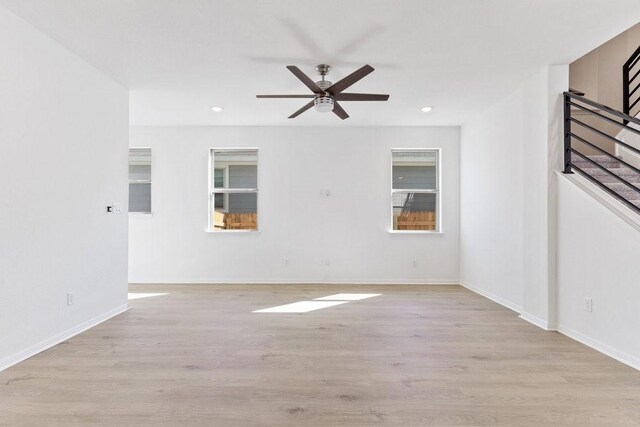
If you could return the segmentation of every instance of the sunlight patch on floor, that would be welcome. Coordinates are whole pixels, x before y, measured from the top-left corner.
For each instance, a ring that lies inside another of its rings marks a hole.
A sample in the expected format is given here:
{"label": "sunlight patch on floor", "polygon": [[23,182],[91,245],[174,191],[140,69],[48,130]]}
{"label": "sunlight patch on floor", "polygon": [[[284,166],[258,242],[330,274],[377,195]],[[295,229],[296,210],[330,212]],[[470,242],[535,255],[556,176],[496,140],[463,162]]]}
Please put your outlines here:
{"label": "sunlight patch on floor", "polygon": [[318,298],[315,298],[314,301],[330,300],[331,301],[356,301],[374,297],[382,295],[383,294],[373,294],[351,293],[341,293],[332,295]]}
{"label": "sunlight patch on floor", "polygon": [[168,295],[168,293],[128,293],[128,300],[132,300],[145,298],[161,296]]}
{"label": "sunlight patch on floor", "polygon": [[347,303],[349,301],[300,301],[294,303],[253,311],[253,313],[304,313],[330,307]]}
{"label": "sunlight patch on floor", "polygon": [[316,298],[311,301],[301,301],[269,308],[251,311],[254,313],[305,313],[335,306],[348,303],[353,301],[357,301],[382,295],[383,294],[368,294],[346,293],[341,293],[328,296]]}

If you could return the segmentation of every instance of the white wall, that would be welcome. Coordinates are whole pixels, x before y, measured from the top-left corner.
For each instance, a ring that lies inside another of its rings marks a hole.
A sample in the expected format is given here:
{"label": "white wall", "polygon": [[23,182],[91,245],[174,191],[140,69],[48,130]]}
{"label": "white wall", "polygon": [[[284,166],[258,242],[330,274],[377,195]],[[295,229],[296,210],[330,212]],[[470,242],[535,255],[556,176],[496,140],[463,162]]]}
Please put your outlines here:
{"label": "white wall", "polygon": [[[633,212],[629,216],[636,217],[635,225],[612,212],[606,205],[597,201],[582,188],[575,185],[576,180],[592,187],[586,180],[576,176],[559,178],[558,229],[558,330],[640,370],[640,312],[638,308],[640,300],[640,221]],[[584,311],[584,298],[591,298],[593,302],[593,312]]]}
{"label": "white wall", "polygon": [[522,317],[544,328],[552,328],[555,321],[555,193],[554,171],[560,166],[562,135],[562,92],[568,87],[568,66],[552,66],[541,69],[529,76],[516,91],[463,126],[461,141],[461,281],[464,285],[521,313]]}
{"label": "white wall", "polygon": [[520,89],[464,125],[461,134],[461,217],[460,278],[462,284],[517,311],[521,312],[523,287],[523,172],[523,89]]}
{"label": "white wall", "polygon": [[523,146],[522,173],[524,178],[522,191],[523,197],[523,244],[524,270],[522,317],[546,329],[555,329],[556,267],[556,205],[557,201],[555,175],[562,167],[564,135],[563,102],[562,93],[568,89],[569,70],[567,65],[549,66],[534,74],[524,82]]}
{"label": "white wall", "polygon": [[[105,215],[105,206],[112,201],[121,203],[126,212],[127,190],[128,92],[123,88],[0,6],[0,56],[3,60],[0,75],[0,289],[0,370],[126,307],[127,295],[127,215]],[[66,292],[75,293],[75,305],[67,307]]]}
{"label": "white wall", "polygon": [[[374,283],[457,283],[459,268],[459,128],[368,128],[146,127],[133,127],[130,136],[130,146],[153,148],[152,215],[130,215],[130,236],[129,281],[134,282],[351,282]],[[443,234],[390,234],[390,212],[391,148],[442,148]],[[259,233],[207,233],[208,197],[207,193],[208,153],[210,147],[259,147]],[[320,196],[321,189],[330,189],[331,197]],[[330,265],[321,265],[326,258]]]}
{"label": "white wall", "polygon": [[[560,94],[568,87],[568,66],[552,66],[531,75],[517,91],[464,125],[461,135],[461,283],[466,286],[521,313],[521,317],[545,329],[556,329],[565,334],[635,367],[640,369],[640,313],[637,308],[640,297],[640,224],[618,215],[608,206],[615,203],[606,193],[599,202],[575,182],[593,188],[584,178],[559,174],[562,167],[562,100]],[[584,298],[593,298],[593,312],[584,311]],[[491,210],[478,210],[475,206],[491,206]]]}

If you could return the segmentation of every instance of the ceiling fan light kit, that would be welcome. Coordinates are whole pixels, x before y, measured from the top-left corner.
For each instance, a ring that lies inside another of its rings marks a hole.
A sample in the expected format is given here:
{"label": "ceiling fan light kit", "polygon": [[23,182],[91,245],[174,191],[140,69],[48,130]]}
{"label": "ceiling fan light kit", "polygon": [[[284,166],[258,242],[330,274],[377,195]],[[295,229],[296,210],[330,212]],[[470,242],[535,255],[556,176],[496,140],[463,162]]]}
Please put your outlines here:
{"label": "ceiling fan light kit", "polygon": [[319,96],[314,99],[315,110],[319,112],[324,113],[333,111],[334,107],[334,99],[329,96]]}
{"label": "ceiling fan light kit", "polygon": [[300,70],[298,67],[291,65],[287,67],[301,82],[311,90],[312,94],[306,95],[257,95],[256,98],[313,98],[311,101],[290,116],[289,119],[294,118],[311,108],[314,107],[317,112],[327,112],[332,111],[343,120],[349,117],[345,110],[341,107],[338,101],[387,101],[390,95],[376,94],[343,93],[343,91],[375,70],[367,64],[334,84],[324,78],[332,68],[329,64],[320,64],[315,67],[317,72],[321,77],[320,81],[315,82]]}

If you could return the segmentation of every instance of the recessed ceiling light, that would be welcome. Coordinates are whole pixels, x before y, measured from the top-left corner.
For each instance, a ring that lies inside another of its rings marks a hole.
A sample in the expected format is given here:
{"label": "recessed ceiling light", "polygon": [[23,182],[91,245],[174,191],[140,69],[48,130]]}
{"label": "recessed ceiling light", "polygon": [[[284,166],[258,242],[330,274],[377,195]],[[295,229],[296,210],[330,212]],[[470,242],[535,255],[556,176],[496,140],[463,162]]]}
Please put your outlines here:
{"label": "recessed ceiling light", "polygon": [[433,110],[433,107],[429,106],[424,106],[426,107],[422,107],[421,110],[422,112],[427,113]]}
{"label": "recessed ceiling light", "polygon": [[211,107],[212,111],[217,112],[221,112],[223,111],[223,107],[217,106],[213,106]]}

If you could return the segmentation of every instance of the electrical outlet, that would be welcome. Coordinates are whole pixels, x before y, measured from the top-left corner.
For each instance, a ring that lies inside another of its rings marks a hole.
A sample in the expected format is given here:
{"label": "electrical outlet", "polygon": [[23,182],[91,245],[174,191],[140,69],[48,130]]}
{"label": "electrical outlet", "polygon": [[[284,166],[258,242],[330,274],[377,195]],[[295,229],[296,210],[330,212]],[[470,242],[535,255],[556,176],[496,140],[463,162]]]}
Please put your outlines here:
{"label": "electrical outlet", "polygon": [[584,307],[585,311],[590,312],[592,312],[593,308],[593,302],[591,298],[584,298]]}
{"label": "electrical outlet", "polygon": [[67,305],[69,306],[74,305],[74,294],[72,292],[68,292],[70,293],[67,293]]}
{"label": "electrical outlet", "polygon": [[106,206],[106,212],[108,213],[117,214],[121,213],[121,206],[117,203],[112,203]]}
{"label": "electrical outlet", "polygon": [[284,266],[287,267],[289,266],[289,259],[285,258],[284,261]]}
{"label": "electrical outlet", "polygon": [[413,268],[417,267],[417,262],[416,260],[412,260],[412,263],[411,264]]}

